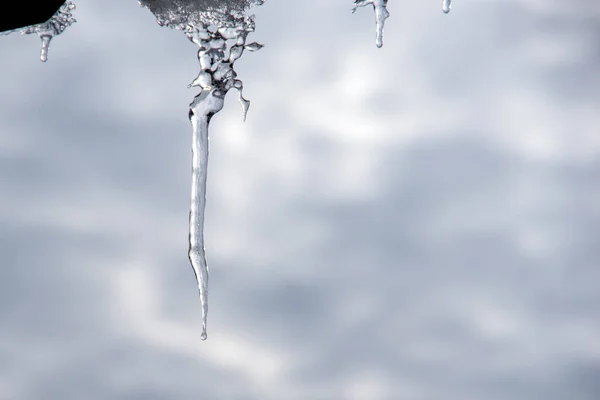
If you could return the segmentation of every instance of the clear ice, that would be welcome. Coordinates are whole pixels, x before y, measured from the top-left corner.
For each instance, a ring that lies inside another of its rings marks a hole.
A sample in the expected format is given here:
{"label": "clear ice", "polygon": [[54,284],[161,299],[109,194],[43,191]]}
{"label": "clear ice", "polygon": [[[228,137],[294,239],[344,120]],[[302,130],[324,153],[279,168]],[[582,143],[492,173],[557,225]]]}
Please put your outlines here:
{"label": "clear ice", "polygon": [[255,30],[254,16],[247,16],[245,11],[252,6],[264,4],[261,0],[142,0],[139,4],[150,9],[155,15],[159,25],[182,30],[191,42],[198,46],[198,59],[200,70],[197,76],[187,87],[198,87],[200,91],[190,104],[189,117],[192,127],[192,177],[191,200],[189,223],[189,259],[195,274],[199,290],[202,310],[202,332],[200,338],[204,341],[207,337],[206,329],[208,306],[208,287],[209,271],[206,260],[204,242],[204,215],[206,199],[207,170],[209,150],[209,124],[212,117],[223,108],[225,96],[229,90],[236,89],[242,110],[244,121],[250,104],[242,95],[243,83],[239,80],[233,67],[236,60],[240,58],[245,50],[256,51],[264,46],[258,43],[246,43],[248,34]]}
{"label": "clear ice", "polygon": [[383,45],[383,34],[385,21],[390,15],[387,9],[387,4],[388,0],[354,0],[354,7],[351,12],[354,13],[357,9],[357,8],[366,6],[370,4],[373,6],[375,14],[376,26],[376,46],[380,49]]}
{"label": "clear ice", "polygon": [[442,9],[445,14],[449,13],[451,9],[451,0],[442,0]]}
{"label": "clear ice", "polygon": [[72,10],[74,10],[76,6],[71,0],[67,0],[47,22],[22,28],[11,31],[0,33],[0,35],[4,35],[16,32],[19,32],[23,34],[28,34],[37,33],[41,40],[41,50],[40,59],[42,62],[46,62],[48,58],[48,52],[50,43],[52,38],[62,33],[67,27],[76,22],[72,15]]}

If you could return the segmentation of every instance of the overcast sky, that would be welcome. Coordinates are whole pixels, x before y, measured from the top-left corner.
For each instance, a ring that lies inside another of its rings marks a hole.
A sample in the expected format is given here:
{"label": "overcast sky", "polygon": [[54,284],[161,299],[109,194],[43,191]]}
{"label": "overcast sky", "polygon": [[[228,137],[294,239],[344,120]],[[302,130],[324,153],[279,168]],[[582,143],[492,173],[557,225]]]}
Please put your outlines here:
{"label": "overcast sky", "polygon": [[443,15],[440,1],[390,0],[383,49],[375,48],[374,14],[366,7],[351,15],[352,0],[270,0],[256,10],[257,28],[251,39],[266,44],[259,52],[246,54],[235,64],[251,106],[245,124],[234,92],[212,122],[206,228],[207,259],[211,270],[207,342],[200,341],[200,303],[187,251],[191,159],[188,105],[197,91],[185,88],[197,75],[196,49],[182,33],[157,26],[152,14],[133,0],[78,0],[74,15],[78,22],[52,41],[47,64],[39,61],[39,39],[32,35],[0,37],[0,400],[467,400],[598,400],[600,393],[600,7],[598,0],[455,0],[450,15]]}

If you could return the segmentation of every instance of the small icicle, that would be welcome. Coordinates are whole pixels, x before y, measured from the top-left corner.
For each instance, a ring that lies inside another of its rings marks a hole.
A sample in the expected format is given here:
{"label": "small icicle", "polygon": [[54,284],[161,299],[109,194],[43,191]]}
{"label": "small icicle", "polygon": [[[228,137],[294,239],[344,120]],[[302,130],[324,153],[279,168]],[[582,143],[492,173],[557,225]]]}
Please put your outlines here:
{"label": "small icicle", "polygon": [[451,0],[442,0],[442,9],[445,14],[449,13],[451,9]]}
{"label": "small icicle", "polygon": [[42,43],[40,59],[42,62],[46,62],[48,57],[48,53],[50,42],[52,38],[52,36],[48,35],[41,35],[40,38]]}
{"label": "small icicle", "polygon": [[355,5],[351,12],[354,13],[358,7],[363,7],[371,4],[374,8],[376,24],[376,46],[380,49],[383,45],[383,34],[385,21],[390,15],[386,7],[388,0],[355,0],[354,3]]}

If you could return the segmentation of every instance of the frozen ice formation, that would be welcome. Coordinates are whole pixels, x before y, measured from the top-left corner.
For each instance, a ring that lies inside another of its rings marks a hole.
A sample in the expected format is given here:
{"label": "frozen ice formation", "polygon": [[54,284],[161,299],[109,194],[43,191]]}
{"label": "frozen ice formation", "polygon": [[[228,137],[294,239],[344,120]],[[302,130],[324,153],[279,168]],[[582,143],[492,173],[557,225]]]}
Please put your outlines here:
{"label": "frozen ice formation", "polygon": [[48,21],[40,24],[30,26],[23,28],[1,33],[3,35],[9,34],[15,32],[19,32],[23,34],[29,34],[36,33],[40,38],[42,43],[40,59],[43,63],[47,61],[50,42],[53,37],[62,33],[67,27],[76,22],[72,15],[72,10],[75,10],[75,5],[71,0],[67,0]]}
{"label": "frozen ice formation", "polygon": [[380,49],[383,45],[383,33],[385,21],[390,15],[387,9],[387,4],[388,0],[355,0],[354,3],[355,7],[351,10],[353,14],[359,7],[363,7],[368,5],[372,5],[374,9],[375,14],[376,26],[376,46]]}
{"label": "frozen ice formation", "polygon": [[263,46],[257,42],[247,43],[247,37],[255,28],[254,17],[246,15],[246,10],[252,6],[264,4],[262,0],[249,1],[245,0],[142,0],[139,4],[150,9],[156,17],[159,25],[182,30],[191,41],[198,46],[198,58],[200,70],[197,76],[187,87],[197,87],[201,90],[190,105],[189,116],[192,127],[192,182],[189,227],[189,259],[195,274],[200,294],[203,327],[200,338],[204,341],[207,337],[206,329],[208,306],[208,283],[209,273],[205,253],[203,228],[206,197],[207,170],[209,149],[208,144],[208,129],[211,118],[223,108],[225,95],[231,89],[236,89],[244,120],[250,104],[242,95],[243,83],[238,79],[234,67],[234,62],[241,57],[245,50],[252,51],[259,50]]}

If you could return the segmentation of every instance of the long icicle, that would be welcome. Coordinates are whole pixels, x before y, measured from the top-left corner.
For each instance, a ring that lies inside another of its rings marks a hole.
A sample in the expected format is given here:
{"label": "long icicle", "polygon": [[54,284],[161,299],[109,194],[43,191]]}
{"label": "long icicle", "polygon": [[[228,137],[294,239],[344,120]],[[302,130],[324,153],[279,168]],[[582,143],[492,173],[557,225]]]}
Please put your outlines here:
{"label": "long icicle", "polygon": [[197,0],[140,0],[140,5],[149,9],[156,17],[159,25],[184,31],[188,39],[198,47],[197,54],[200,70],[197,76],[187,87],[198,87],[200,91],[190,104],[189,117],[192,127],[192,171],[191,202],[189,218],[189,243],[188,256],[195,275],[200,295],[202,314],[202,325],[201,340],[207,340],[208,286],[209,275],[204,242],[204,218],[206,202],[207,174],[209,151],[209,125],[212,117],[223,108],[225,96],[230,89],[236,89],[241,107],[244,121],[250,104],[242,95],[243,84],[237,77],[234,67],[235,61],[240,58],[245,50],[252,51],[258,50],[264,46],[256,42],[246,44],[247,35],[255,30],[254,16],[249,15],[245,12],[252,6],[263,4],[264,0],[222,0],[213,5]]}
{"label": "long icicle", "polygon": [[201,91],[191,103],[189,115],[193,130],[192,161],[192,182],[189,239],[189,258],[195,273],[200,293],[203,325],[201,339],[206,341],[207,335],[206,329],[208,306],[208,286],[209,272],[206,260],[203,232],[209,147],[209,124],[212,117],[223,108],[225,95],[231,89],[237,90],[244,120],[250,104],[242,95],[243,83],[237,79],[233,66],[235,61],[240,58],[245,49],[252,51],[260,49],[262,45],[255,43],[246,44],[247,35],[254,30],[254,19],[249,17],[230,18],[212,20],[216,29],[209,29],[210,23],[189,25],[185,28],[188,39],[199,47],[198,56],[200,71],[198,75],[188,87],[200,87]]}
{"label": "long icicle", "polygon": [[204,215],[206,200],[207,171],[209,150],[209,124],[212,116],[222,109],[224,104],[224,96],[216,90],[202,90],[194,99],[190,105],[189,119],[192,125],[192,173],[191,202],[189,224],[189,259],[197,279],[202,309],[202,328],[201,339],[206,340],[207,336],[206,327],[208,307],[208,283],[209,273],[205,253],[203,228],[204,224]]}

